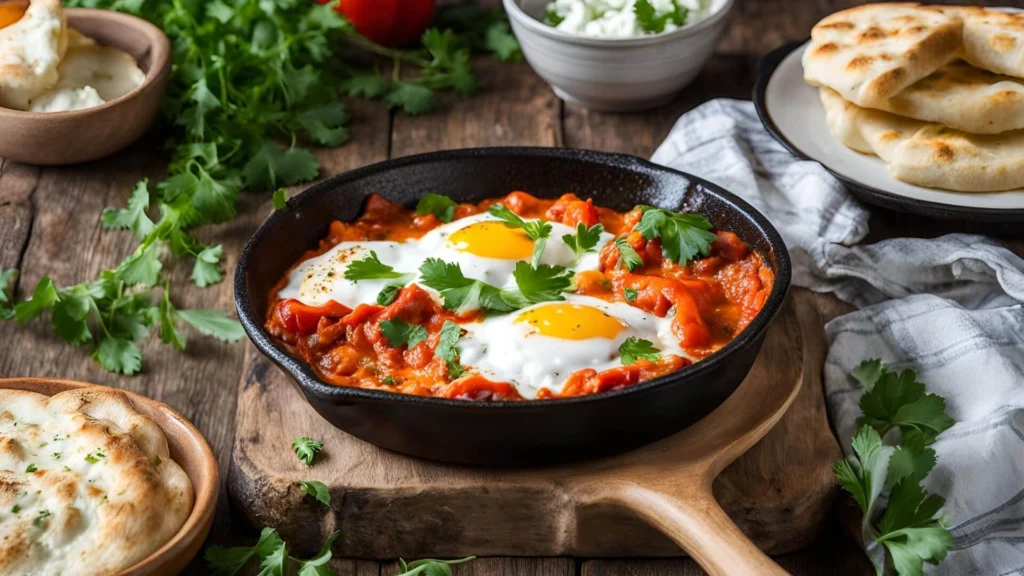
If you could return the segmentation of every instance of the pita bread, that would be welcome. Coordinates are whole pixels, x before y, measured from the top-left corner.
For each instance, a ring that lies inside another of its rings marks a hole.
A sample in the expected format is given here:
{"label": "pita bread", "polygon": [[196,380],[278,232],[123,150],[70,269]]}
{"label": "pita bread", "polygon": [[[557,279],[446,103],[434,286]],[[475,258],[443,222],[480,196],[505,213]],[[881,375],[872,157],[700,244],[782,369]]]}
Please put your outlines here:
{"label": "pita bread", "polygon": [[21,110],[28,110],[30,100],[53,87],[59,80],[57,66],[64,57],[68,43],[68,28],[64,11],[59,0],[32,0],[23,17],[15,23],[0,29],[0,106]]}
{"label": "pita bread", "polygon": [[848,100],[862,106],[876,106],[955,59],[961,46],[962,20],[912,3],[883,3],[864,5],[835,13],[820,21],[812,30],[812,39],[803,57],[804,79],[814,85],[831,88]]}
{"label": "pita bread", "polygon": [[831,133],[845,145],[857,151],[876,155],[889,164],[890,173],[898,180],[917,185],[964,192],[988,192],[1010,190],[1024,187],[1024,131],[1018,130],[996,135],[973,135],[936,124],[905,118],[881,111],[862,108],[844,100],[838,93],[822,87],[820,93]]}
{"label": "pita bread", "polygon": [[120,392],[85,388],[48,397],[28,391],[0,390],[0,504],[5,513],[0,525],[0,574],[59,574],[63,576],[113,576],[167,543],[184,524],[194,505],[194,490],[186,473],[170,458],[166,438],[157,424],[135,410],[130,401]]}
{"label": "pita bread", "polygon": [[1012,77],[999,75],[972,66],[961,60],[957,60],[909,87],[892,98],[870,107],[915,119],[942,124],[952,128],[976,134],[995,134],[1011,130],[1024,129],[1024,81]]}
{"label": "pita bread", "polygon": [[1019,78],[1024,78],[1024,12],[1012,13],[972,6],[958,7],[933,7],[945,14],[958,17],[964,21],[963,36],[963,58],[973,65],[986,70]]}

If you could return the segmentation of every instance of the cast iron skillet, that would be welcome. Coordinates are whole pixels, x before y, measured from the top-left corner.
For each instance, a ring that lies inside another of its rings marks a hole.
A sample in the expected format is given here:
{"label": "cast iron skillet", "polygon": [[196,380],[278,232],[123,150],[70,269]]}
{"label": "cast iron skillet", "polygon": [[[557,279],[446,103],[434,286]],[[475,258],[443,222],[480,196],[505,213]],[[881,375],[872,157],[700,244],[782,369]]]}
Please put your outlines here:
{"label": "cast iron skillet", "polygon": [[[242,324],[257,348],[291,376],[314,409],[338,428],[381,447],[417,457],[462,464],[494,466],[532,465],[608,455],[654,441],[692,424],[720,405],[738,386],[752,366],[768,328],[786,298],[791,276],[789,254],[779,234],[759,212],[737,197],[704,180],[630,156],[569,149],[533,148],[483,148],[440,152],[386,161],[330,178],[291,199],[285,208],[274,213],[256,232],[243,251],[235,276],[236,307]],[[775,284],[762,312],[730,344],[706,359],[670,375],[621,390],[578,398],[519,402],[476,402],[423,397],[349,387],[325,385],[306,364],[290,357],[263,328],[269,291],[296,260],[325,237],[331,220],[352,221],[362,213],[365,198],[372,192],[412,207],[424,193],[437,192],[468,203],[523,190],[540,197],[551,198],[569,192],[622,211],[639,204],[699,212],[709,218],[716,227],[736,233],[764,257],[775,273]]]}

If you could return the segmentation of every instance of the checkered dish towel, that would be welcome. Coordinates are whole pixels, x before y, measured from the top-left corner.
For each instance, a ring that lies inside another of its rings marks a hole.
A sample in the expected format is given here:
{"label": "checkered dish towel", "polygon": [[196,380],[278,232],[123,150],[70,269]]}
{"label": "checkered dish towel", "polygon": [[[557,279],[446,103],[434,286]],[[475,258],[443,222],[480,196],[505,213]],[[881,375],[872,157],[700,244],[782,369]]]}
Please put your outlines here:
{"label": "checkered dish towel", "polygon": [[[739,195],[769,218],[785,239],[794,260],[794,284],[834,295],[860,308],[825,325],[830,344],[824,375],[830,416],[848,455],[863,389],[849,374],[864,359],[879,358],[897,370],[913,369],[930,390],[947,398],[947,411],[958,424],[941,434],[934,447],[939,461],[925,481],[927,490],[944,496],[954,544],[947,559],[932,572],[939,574],[1024,575],[1024,290],[1024,261],[986,236],[954,234],[934,239],[893,239],[866,246],[848,247],[866,236],[868,214],[820,164],[795,158],[764,130],[750,101],[713,100],[682,116],[652,158],[654,162],[699,175]],[[869,555],[882,554],[869,546]]]}

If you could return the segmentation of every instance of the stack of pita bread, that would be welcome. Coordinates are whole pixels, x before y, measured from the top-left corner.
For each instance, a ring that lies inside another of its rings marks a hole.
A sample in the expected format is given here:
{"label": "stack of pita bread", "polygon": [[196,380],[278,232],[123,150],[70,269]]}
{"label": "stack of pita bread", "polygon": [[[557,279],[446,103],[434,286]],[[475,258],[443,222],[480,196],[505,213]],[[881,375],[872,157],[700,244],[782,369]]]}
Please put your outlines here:
{"label": "stack of pita bread", "polygon": [[812,39],[803,56],[804,80],[819,88],[831,133],[847,147],[882,158],[896,179],[917,185],[966,192],[1004,191],[1024,187],[1024,13],[1010,13],[976,7],[925,6],[909,3],[868,4],[839,12],[822,19],[812,30]]}

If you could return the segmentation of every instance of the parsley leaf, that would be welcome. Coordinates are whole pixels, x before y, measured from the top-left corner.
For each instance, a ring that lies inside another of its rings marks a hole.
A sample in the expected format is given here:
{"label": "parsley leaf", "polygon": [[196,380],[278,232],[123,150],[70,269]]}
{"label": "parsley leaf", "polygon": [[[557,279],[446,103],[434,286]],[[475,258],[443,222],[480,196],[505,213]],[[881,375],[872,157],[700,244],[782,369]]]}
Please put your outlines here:
{"label": "parsley leaf", "polygon": [[217,576],[232,576],[237,573],[253,558],[259,558],[261,562],[279,549],[283,549],[285,545],[275,530],[271,528],[264,528],[255,546],[249,547],[224,548],[219,546],[212,546],[206,549],[204,557],[213,574]]}
{"label": "parsley leaf", "polygon": [[435,93],[429,88],[422,85],[406,82],[395,82],[385,97],[385,101],[390,108],[400,108],[405,112],[412,115],[419,115],[432,109],[436,106],[437,98]]}
{"label": "parsley leaf", "polygon": [[518,307],[508,302],[500,289],[485,283],[465,277],[458,263],[449,263],[437,258],[428,258],[420,267],[420,283],[439,292],[444,300],[444,308],[462,313],[482,308],[498,312],[510,312]]}
{"label": "parsley leaf", "polygon": [[577,262],[587,252],[594,251],[604,230],[603,225],[597,224],[588,228],[584,223],[578,223],[575,235],[567,234],[562,236],[563,242],[573,250]]}
{"label": "parsley leaf", "polygon": [[916,374],[911,370],[905,370],[899,373],[891,372],[874,361],[869,361],[860,365],[854,373],[865,385],[868,391],[860,397],[860,405],[863,415],[857,422],[858,426],[866,425],[873,426],[882,437],[893,428],[899,428],[905,438],[919,436],[924,446],[932,443],[937,435],[955,423],[946,413],[944,399],[934,394],[926,394],[924,384],[916,381]]}
{"label": "parsley leaf", "polygon": [[323,448],[323,442],[307,437],[301,437],[293,440],[292,447],[297,457],[308,466],[311,466],[317,454],[321,452]]}
{"label": "parsley leaf", "polygon": [[325,506],[330,507],[331,501],[331,497],[328,488],[324,483],[317,481],[300,481],[297,482],[304,493],[313,497]]}
{"label": "parsley leaf", "polygon": [[312,107],[298,113],[294,121],[294,126],[306,132],[312,140],[318,144],[335,147],[344,143],[349,139],[350,135],[346,126],[349,121],[349,116],[342,103],[335,101],[321,104]]}
{"label": "parsley leaf", "polygon": [[108,336],[103,338],[94,352],[93,356],[105,370],[126,375],[132,375],[141,371],[141,352],[134,342],[125,338]]}
{"label": "parsley leaf", "polygon": [[256,189],[264,190],[275,189],[284,185],[290,185],[315,178],[319,172],[319,166],[316,160],[308,151],[294,147],[283,151],[272,141],[266,140],[241,170],[247,186]]}
{"label": "parsley leaf", "polygon": [[399,559],[399,567],[400,573],[395,576],[450,576],[451,573],[450,566],[467,562],[474,560],[474,555],[463,559],[444,561],[445,560],[426,559],[414,561],[406,563],[403,559]]}
{"label": "parsley leaf", "polygon": [[283,188],[279,188],[273,193],[272,200],[273,206],[275,210],[282,210],[286,207],[288,198],[286,190]]}
{"label": "parsley leaf", "polygon": [[614,244],[620,254],[619,266],[625,266],[630,272],[643,265],[643,260],[631,245],[627,241],[625,237],[620,237],[615,239]]}
{"label": "parsley leaf", "polygon": [[672,0],[672,11],[659,14],[649,0],[638,0],[634,5],[634,12],[637,22],[643,31],[650,34],[660,33],[664,31],[668,22],[672,22],[677,26],[681,26],[685,23],[688,10],[679,4],[678,0]]}
{"label": "parsley leaf", "polygon": [[625,300],[629,303],[634,303],[638,295],[638,291],[634,289],[630,288],[624,288],[623,292]]}
{"label": "parsley leaf", "polygon": [[332,556],[331,548],[334,542],[340,536],[340,531],[334,531],[327,539],[322,546],[319,552],[312,558],[301,562],[297,576],[334,576],[334,574],[326,564],[331,560]]}
{"label": "parsley leaf", "polygon": [[351,262],[347,267],[344,276],[347,280],[357,281],[359,280],[380,279],[391,279],[404,277],[405,273],[395,272],[393,267],[383,264],[375,252],[371,250],[370,255],[356,261]]}
{"label": "parsley leaf", "polygon": [[445,362],[450,376],[453,379],[459,378],[464,374],[466,369],[459,364],[459,353],[457,348],[457,344],[463,331],[459,325],[451,321],[445,321],[441,329],[439,342],[435,350],[435,356]]}
{"label": "parsley leaf", "polygon": [[664,257],[681,265],[685,265],[698,255],[709,256],[712,241],[717,240],[717,236],[709,231],[713,226],[704,216],[696,214],[676,213],[649,207],[643,207],[644,212],[641,220],[633,229],[642,233],[645,240],[660,238]]}
{"label": "parsley leaf", "polygon": [[487,48],[494,53],[497,58],[503,61],[520,61],[523,57],[520,46],[516,38],[512,33],[509,24],[503,21],[496,21],[487,28],[484,41]]}
{"label": "parsley leaf", "polygon": [[219,265],[223,250],[221,244],[216,246],[206,247],[196,255],[195,261],[191,277],[194,283],[200,287],[206,287],[220,282],[223,278]]}
{"label": "parsley leaf", "polygon": [[540,265],[535,267],[524,261],[519,261],[516,265],[513,274],[520,293],[528,302],[533,303],[564,300],[563,292],[571,289],[573,278],[573,272],[561,266]]}
{"label": "parsley leaf", "polygon": [[58,294],[52,282],[48,277],[45,276],[40,279],[35,288],[31,299],[17,303],[14,308],[14,317],[20,323],[24,323],[39,316],[44,312],[52,308],[55,303],[60,300]]}
{"label": "parsley leaf", "polygon": [[378,98],[384,95],[388,92],[390,86],[386,79],[376,73],[355,72],[343,83],[342,88],[350,97]]}
{"label": "parsley leaf", "polygon": [[634,337],[628,337],[619,348],[622,365],[629,365],[634,364],[639,359],[649,360],[653,362],[658,360],[660,356],[660,351],[654,347],[652,342]]}
{"label": "parsley leaf", "polygon": [[420,215],[433,214],[439,221],[447,223],[453,220],[457,203],[446,196],[433,193],[428,193],[421,198],[416,208],[416,213]]}
{"label": "parsley leaf", "polygon": [[389,345],[396,347],[406,346],[410,349],[414,347],[421,342],[427,341],[428,335],[426,328],[422,325],[412,324],[406,322],[398,318],[394,318],[391,320],[385,320],[380,322],[380,327],[383,334],[388,341]]}
{"label": "parsley leaf", "polygon": [[[851,374],[869,390],[862,397],[863,417],[858,420],[859,429],[852,441],[854,456],[835,463],[833,469],[843,488],[853,496],[863,513],[862,534],[865,541],[873,541],[883,545],[897,573],[903,576],[921,576],[924,563],[936,564],[944,559],[953,542],[940,513],[945,501],[941,496],[926,493],[920,484],[936,464],[935,450],[925,447],[942,431],[954,424],[944,411],[944,398],[924,393],[924,385],[917,382],[912,371],[906,370],[898,374],[891,372],[879,360],[868,360],[859,365]],[[896,447],[883,445],[882,438],[891,428],[900,428],[902,438]],[[879,572],[883,569],[886,559],[871,557]],[[901,412],[922,418],[900,418]],[[888,489],[889,493],[883,501],[882,494]],[[885,501],[885,512],[878,510]]]}
{"label": "parsley leaf", "polygon": [[139,240],[143,239],[152,231],[155,225],[147,215],[146,210],[150,203],[150,194],[148,188],[148,179],[144,179],[138,182],[129,200],[126,209],[114,209],[108,208],[103,211],[101,219],[103,227],[109,229],[130,229]]}
{"label": "parsley leaf", "polygon": [[528,237],[535,242],[532,262],[534,266],[538,266],[549,236],[553,228],[551,224],[542,220],[525,221],[502,204],[494,204],[489,208],[489,213],[503,221],[506,227],[523,229]]}
{"label": "parsley leaf", "polygon": [[393,282],[385,285],[378,294],[376,300],[377,304],[383,306],[389,305],[394,301],[397,296],[399,291],[405,286],[405,282]]}
{"label": "parsley leaf", "polygon": [[14,318],[13,302],[13,298],[11,290],[11,285],[19,273],[17,269],[8,269],[6,270],[0,269],[0,319],[10,319]]}
{"label": "parsley leaf", "polygon": [[180,310],[175,313],[176,318],[181,319],[199,332],[225,342],[235,342],[244,337],[245,333],[238,321],[228,317],[223,312],[216,310]]}

